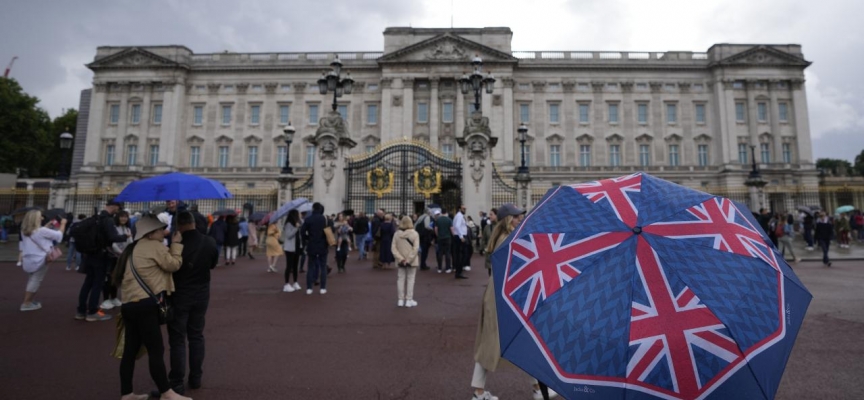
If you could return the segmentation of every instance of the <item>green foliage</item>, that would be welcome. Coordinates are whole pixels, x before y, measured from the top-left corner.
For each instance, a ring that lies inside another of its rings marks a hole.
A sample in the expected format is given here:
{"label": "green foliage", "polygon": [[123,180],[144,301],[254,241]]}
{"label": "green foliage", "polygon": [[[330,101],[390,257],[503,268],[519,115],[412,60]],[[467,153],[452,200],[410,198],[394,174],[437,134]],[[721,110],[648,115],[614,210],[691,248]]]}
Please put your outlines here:
{"label": "green foliage", "polygon": [[816,167],[819,169],[823,169],[829,172],[833,175],[849,175],[852,170],[852,165],[848,160],[838,159],[822,158],[816,160]]}
{"label": "green foliage", "polygon": [[[26,170],[26,174],[31,177],[54,177],[62,157],[59,145],[59,134],[68,126],[69,132],[74,134],[77,113],[73,108],[52,122],[48,114],[38,106],[39,99],[25,93],[16,80],[8,78],[0,78],[0,139],[0,173],[14,173],[20,169]],[[66,160],[71,159],[71,154]]]}
{"label": "green foliage", "polygon": [[864,150],[862,150],[860,154],[855,157],[854,162],[854,168],[858,175],[864,176]]}

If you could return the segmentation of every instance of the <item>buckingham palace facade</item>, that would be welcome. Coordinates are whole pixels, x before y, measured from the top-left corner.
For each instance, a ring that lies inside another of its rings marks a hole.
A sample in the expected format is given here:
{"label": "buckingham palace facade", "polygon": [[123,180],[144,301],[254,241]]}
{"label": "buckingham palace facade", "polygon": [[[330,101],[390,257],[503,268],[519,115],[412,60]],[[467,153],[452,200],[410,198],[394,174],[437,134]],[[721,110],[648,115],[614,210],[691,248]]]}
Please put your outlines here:
{"label": "buckingham palace facade", "polygon": [[[463,163],[461,197],[470,199],[473,186],[488,185],[477,207],[488,208],[515,188],[522,147],[517,130],[522,123],[528,130],[523,147],[530,172],[530,193],[541,192],[553,185],[605,178],[643,171],[691,187],[730,193],[743,189],[754,160],[768,186],[816,190],[818,183],[811,144],[804,79],[805,60],[800,45],[715,44],[705,52],[535,51],[511,50],[512,30],[496,28],[386,28],[383,51],[296,53],[196,53],[183,46],[98,47],[91,69],[95,73],[93,87],[81,96],[85,135],[78,134],[72,177],[78,189],[121,188],[133,180],[170,171],[190,172],[219,180],[233,191],[277,189],[286,157],[294,169],[296,189],[306,179],[318,186],[335,170],[337,189],[314,193],[324,196],[367,196],[351,184],[367,177],[343,172],[393,146],[415,144],[438,159]],[[338,162],[329,164],[316,139],[331,108],[332,94],[322,95],[316,82],[336,57],[354,81],[353,92],[337,98],[337,110],[344,123],[346,140],[336,140]],[[459,79],[472,70],[471,59],[481,58],[483,71],[495,77],[492,93],[483,92],[479,106],[491,134],[479,144],[466,143],[475,95],[460,92]],[[290,120],[297,137],[288,149],[282,135]],[[391,190],[401,190],[398,165],[374,173],[395,173]],[[406,187],[414,183],[416,165],[406,173]],[[792,208],[797,200],[786,197],[778,208]],[[360,208],[369,208],[374,202],[364,201]],[[339,206],[352,206],[344,197]]]}

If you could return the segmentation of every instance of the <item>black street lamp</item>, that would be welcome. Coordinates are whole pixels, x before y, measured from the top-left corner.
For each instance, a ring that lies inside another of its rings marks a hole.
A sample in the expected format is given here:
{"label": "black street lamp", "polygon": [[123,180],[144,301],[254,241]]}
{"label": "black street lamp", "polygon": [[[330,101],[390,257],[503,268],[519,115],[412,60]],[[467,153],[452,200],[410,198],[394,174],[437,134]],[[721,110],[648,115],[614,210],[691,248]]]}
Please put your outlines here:
{"label": "black street lamp", "polygon": [[61,164],[58,173],[57,180],[69,180],[70,174],[69,155],[69,151],[71,148],[73,143],[74,137],[71,133],[67,132],[62,132],[59,137],[60,143],[60,147],[62,152],[61,159]]}
{"label": "black street lamp", "polygon": [[755,145],[751,145],[752,161],[752,168],[748,176],[748,179],[761,179],[761,174],[758,168],[758,166],[756,162],[755,154],[755,150],[756,146]]}
{"label": "black street lamp", "polygon": [[476,112],[480,110],[480,101],[481,91],[485,85],[487,94],[492,94],[493,92],[495,80],[491,72],[484,76],[481,69],[483,63],[481,58],[475,55],[472,61],[475,70],[470,75],[466,74],[459,80],[461,91],[464,94],[468,94],[472,89],[475,96],[474,108]]}
{"label": "black street lamp", "polygon": [[328,72],[322,72],[322,76],[317,82],[319,86],[319,90],[320,94],[325,95],[330,91],[334,92],[332,107],[333,112],[337,110],[337,98],[342,96],[343,94],[351,94],[353,90],[353,86],[354,80],[350,78],[350,73],[345,73],[348,75],[343,79],[341,77],[342,67],[342,63],[337,56],[330,65],[332,69]]}
{"label": "black street lamp", "polygon": [[290,147],[294,137],[295,131],[296,131],[289,121],[287,126],[283,129],[284,135],[284,139],[286,143],[286,153],[285,164],[282,170],[282,174],[293,174],[293,170],[290,166]]}
{"label": "black street lamp", "polygon": [[517,128],[518,136],[521,147],[521,164],[518,169],[518,173],[521,174],[527,173],[529,172],[526,162],[525,145],[528,128],[524,123]]}

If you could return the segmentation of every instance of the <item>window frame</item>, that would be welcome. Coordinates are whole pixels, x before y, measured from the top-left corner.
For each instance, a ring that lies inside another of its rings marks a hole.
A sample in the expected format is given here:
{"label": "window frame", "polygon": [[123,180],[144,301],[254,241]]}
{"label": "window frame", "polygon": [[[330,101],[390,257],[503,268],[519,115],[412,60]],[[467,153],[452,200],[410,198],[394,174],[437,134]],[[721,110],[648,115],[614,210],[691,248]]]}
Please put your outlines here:
{"label": "window frame", "polygon": [[190,160],[189,162],[190,168],[200,168],[200,157],[201,147],[196,145],[190,147]]}
{"label": "window frame", "polygon": [[778,102],[778,121],[782,123],[786,123],[789,122],[788,115],[788,103],[784,101],[785,102]]}
{"label": "window frame", "polygon": [[149,147],[150,154],[149,155],[149,166],[154,166],[158,165],[159,151],[159,145],[157,144],[151,144]]}
{"label": "window frame", "polygon": [[[548,105],[549,112],[548,114],[549,120],[549,124],[560,124],[561,122],[560,105],[562,104],[559,102],[549,102]],[[553,109],[555,110],[553,114]]]}
{"label": "window frame", "polygon": [[250,125],[255,126],[260,125],[261,119],[261,103],[250,104]]}
{"label": "window frame", "polygon": [[700,167],[706,167],[710,165],[710,158],[709,148],[708,144],[697,144],[697,162]]}
{"label": "window frame", "polygon": [[151,121],[153,125],[161,125],[162,121],[162,114],[164,109],[162,104],[160,103],[154,103],[152,109],[152,116]]}
{"label": "window frame", "polygon": [[[366,125],[378,125],[378,104],[366,104]],[[374,119],[369,117],[374,115]],[[373,109],[375,112],[370,113]]]}
{"label": "window frame", "polygon": [[646,144],[642,143],[644,144],[639,144],[639,156],[640,166],[646,167],[651,165],[651,151],[650,144]]}
{"label": "window frame", "polygon": [[[669,162],[669,166],[676,167],[680,166],[680,144],[676,143],[668,144]],[[673,147],[675,151],[673,153]]]}
{"label": "window frame", "polygon": [[771,164],[771,148],[770,143],[762,142],[759,147],[760,149],[760,160],[762,164]]}
{"label": "window frame", "polygon": [[305,166],[308,168],[314,168],[315,154],[316,149],[314,145],[307,145],[306,147],[305,162]]}
{"label": "window frame", "polygon": [[549,161],[550,159],[549,166],[552,167],[561,167],[561,144],[549,144]]}
{"label": "window frame", "polygon": [[[442,123],[453,123],[455,119],[454,118],[454,103],[450,101],[442,102]],[[449,107],[449,113],[448,112]]]}
{"label": "window frame", "polygon": [[278,104],[279,116],[279,124],[284,126],[289,124],[290,120],[291,104],[282,103]]}
{"label": "window frame", "polygon": [[[317,126],[319,121],[320,111],[320,107],[318,103],[308,103],[307,106],[307,111],[308,125]],[[313,116],[313,109],[315,110],[314,115],[314,119]]]}
{"label": "window frame", "polygon": [[[747,147],[748,147],[746,143],[738,143],[738,153],[739,163],[743,165],[744,165],[748,164],[749,152]],[[742,152],[742,145],[743,146],[743,154]]]}
{"label": "window frame", "polygon": [[746,123],[747,121],[746,103],[742,101],[735,101],[735,109],[736,123]]}
{"label": "window frame", "polygon": [[591,167],[591,144],[580,144],[580,167]]}
{"label": "window frame", "polygon": [[429,103],[424,101],[417,103],[417,109],[416,107],[417,113],[416,122],[419,124],[425,124],[429,123]]}
{"label": "window frame", "polygon": [[[608,114],[607,122],[610,124],[618,124],[620,120],[619,115],[619,102],[608,102],[607,105],[607,116]],[[614,114],[612,113],[614,109]],[[612,119],[614,115],[614,120]]]}
{"label": "window frame", "polygon": [[[193,105],[193,126],[203,126],[203,116],[204,106],[202,105]],[[199,119],[198,110],[200,110],[200,121]]]}
{"label": "window frame", "polygon": [[[578,103],[579,109],[579,124],[590,124],[590,116],[591,112],[590,107],[590,103]],[[584,110],[584,114],[583,113]],[[584,119],[583,118],[584,115]]]}
{"label": "window frame", "polygon": [[[694,117],[695,123],[699,125],[703,125],[707,124],[707,109],[705,103],[694,103]],[[700,109],[701,111],[701,119],[700,116]]]}
{"label": "window frame", "polygon": [[[649,122],[649,117],[650,113],[648,108],[649,102],[637,102],[637,123],[641,125],[647,125]],[[642,112],[644,109],[644,115]]]}
{"label": "window frame", "polygon": [[[232,109],[233,109],[232,105],[226,104],[221,104],[221,126],[230,126],[232,121],[233,113]],[[225,121],[227,117],[227,122]]]}
{"label": "window frame", "polygon": [[258,145],[251,145],[247,147],[247,166],[250,168],[258,168]]}
{"label": "window frame", "polygon": [[767,123],[768,121],[768,107],[766,102],[757,102],[757,121],[760,123]]}
{"label": "window frame", "polygon": [[218,168],[228,168],[230,165],[230,145],[222,145],[218,146],[218,152],[217,158]]}
{"label": "window frame", "polygon": [[520,123],[530,123],[531,119],[531,114],[530,103],[519,103],[519,117]]}
{"label": "window frame", "polygon": [[137,163],[138,144],[127,144],[126,165],[129,166],[135,166]]}
{"label": "window frame", "polygon": [[119,124],[120,114],[120,103],[110,103],[109,106],[109,125],[115,125]]}
{"label": "window frame", "polygon": [[666,122],[670,125],[674,125],[678,123],[677,103],[671,102],[666,102]]}

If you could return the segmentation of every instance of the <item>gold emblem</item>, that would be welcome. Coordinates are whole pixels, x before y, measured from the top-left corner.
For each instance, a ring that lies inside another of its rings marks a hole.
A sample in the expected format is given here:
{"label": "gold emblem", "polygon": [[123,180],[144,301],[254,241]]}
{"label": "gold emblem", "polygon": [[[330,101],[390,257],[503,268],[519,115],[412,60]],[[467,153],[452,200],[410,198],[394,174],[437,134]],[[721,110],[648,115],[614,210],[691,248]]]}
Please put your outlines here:
{"label": "gold emblem", "polygon": [[426,198],[430,198],[432,194],[440,193],[441,189],[441,172],[434,169],[430,166],[427,165],[418,170],[414,174],[415,190]]}
{"label": "gold emblem", "polygon": [[379,199],[385,194],[392,192],[393,188],[394,176],[393,172],[384,167],[379,166],[375,168],[367,173],[367,187],[370,192],[376,194]]}

